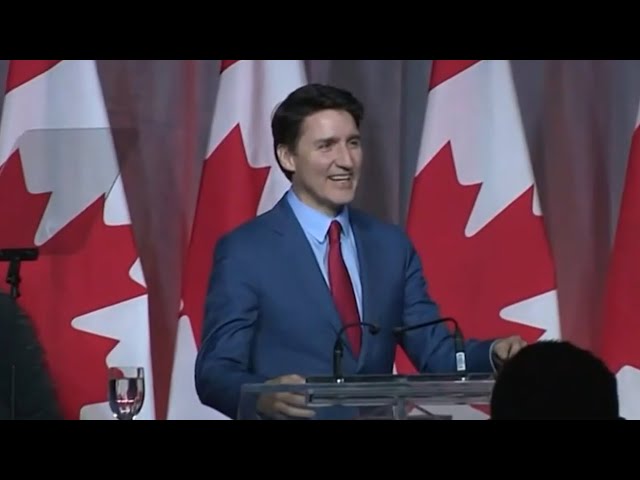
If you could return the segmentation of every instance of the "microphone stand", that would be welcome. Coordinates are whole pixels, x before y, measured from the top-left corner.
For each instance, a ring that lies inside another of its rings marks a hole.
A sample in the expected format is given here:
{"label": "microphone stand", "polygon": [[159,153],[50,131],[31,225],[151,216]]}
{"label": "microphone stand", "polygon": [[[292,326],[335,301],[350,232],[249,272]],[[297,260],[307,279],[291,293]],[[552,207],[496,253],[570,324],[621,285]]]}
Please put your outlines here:
{"label": "microphone stand", "polygon": [[10,396],[10,420],[16,420],[15,411],[15,365],[11,364],[11,373]]}
{"label": "microphone stand", "polygon": [[6,283],[10,285],[10,295],[12,299],[17,300],[21,295],[19,288],[21,281],[20,273],[21,261],[36,261],[39,255],[39,248],[10,248],[8,249],[0,249],[0,261],[9,262],[6,278]]}
{"label": "microphone stand", "polygon": [[10,286],[10,296],[14,299],[18,299],[21,295],[19,289],[19,284],[21,283],[20,272],[20,260],[14,257],[10,262],[8,267],[6,281]]}

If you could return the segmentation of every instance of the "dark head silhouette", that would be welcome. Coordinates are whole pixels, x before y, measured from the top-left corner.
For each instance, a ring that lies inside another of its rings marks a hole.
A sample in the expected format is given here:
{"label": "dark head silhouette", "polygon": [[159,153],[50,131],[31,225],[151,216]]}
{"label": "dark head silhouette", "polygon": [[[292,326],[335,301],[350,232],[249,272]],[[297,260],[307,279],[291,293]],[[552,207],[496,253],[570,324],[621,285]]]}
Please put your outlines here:
{"label": "dark head silhouette", "polygon": [[619,419],[619,409],[616,377],[601,360],[590,352],[567,342],[553,341],[542,341],[527,346],[506,362],[502,370],[498,373],[491,400],[491,419],[496,420],[545,420],[586,419],[598,420]]}

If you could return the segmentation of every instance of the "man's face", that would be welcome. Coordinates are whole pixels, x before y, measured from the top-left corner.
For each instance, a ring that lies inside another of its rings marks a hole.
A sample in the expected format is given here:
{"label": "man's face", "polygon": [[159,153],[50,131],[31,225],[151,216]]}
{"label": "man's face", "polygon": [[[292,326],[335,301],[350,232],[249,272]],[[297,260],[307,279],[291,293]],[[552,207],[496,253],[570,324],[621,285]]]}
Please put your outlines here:
{"label": "man's face", "polygon": [[292,183],[295,191],[303,202],[333,216],[342,206],[351,202],[354,198],[359,178],[362,160],[360,133],[351,115],[347,111],[331,110],[324,110],[307,117],[303,123],[297,147],[294,152],[283,150],[281,154],[281,160],[285,168],[294,172]]}

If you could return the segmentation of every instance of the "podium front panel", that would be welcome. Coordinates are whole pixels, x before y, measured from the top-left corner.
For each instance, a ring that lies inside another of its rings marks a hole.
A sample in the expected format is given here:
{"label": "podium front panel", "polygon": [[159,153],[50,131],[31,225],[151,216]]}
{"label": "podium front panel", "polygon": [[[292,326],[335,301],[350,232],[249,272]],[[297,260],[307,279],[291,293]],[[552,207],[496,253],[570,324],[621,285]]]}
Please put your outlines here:
{"label": "podium front panel", "polygon": [[[340,382],[328,377],[309,378],[308,383],[297,385],[248,384],[243,386],[237,418],[241,420],[289,420],[294,418],[281,417],[272,418],[257,409],[258,398],[262,395],[284,392],[297,393],[303,397],[306,408],[315,411],[314,419],[321,420],[352,419],[391,419],[395,420],[412,419],[410,412],[422,405],[485,405],[489,404],[494,381],[491,374],[484,375],[470,375],[463,377],[436,375],[410,375],[362,376],[347,378]],[[441,419],[441,417],[424,412],[417,419]]]}

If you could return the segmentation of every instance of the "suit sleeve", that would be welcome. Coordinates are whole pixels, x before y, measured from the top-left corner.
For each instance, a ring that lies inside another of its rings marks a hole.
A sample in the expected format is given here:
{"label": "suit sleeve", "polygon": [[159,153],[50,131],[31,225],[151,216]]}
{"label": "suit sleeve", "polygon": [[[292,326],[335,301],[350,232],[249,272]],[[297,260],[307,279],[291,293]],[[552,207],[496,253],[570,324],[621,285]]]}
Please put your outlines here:
{"label": "suit sleeve", "polygon": [[267,379],[251,372],[250,351],[256,328],[258,313],[258,296],[255,283],[251,277],[251,269],[244,264],[247,253],[231,241],[229,237],[223,237],[216,246],[205,306],[202,344],[197,356],[195,368],[195,380],[197,392],[202,403],[211,407],[232,418],[236,418],[240,401],[241,385],[248,383],[262,383]]}
{"label": "suit sleeve", "polygon": [[[403,334],[403,346],[407,354],[416,367],[422,372],[435,373],[444,373],[455,372],[455,352],[453,339],[448,324],[443,323],[416,330]],[[404,325],[412,325],[438,319],[440,315],[436,302],[429,295],[427,285],[419,257],[413,246],[408,242],[405,268],[404,307]],[[465,342],[468,371],[473,372],[492,372],[493,368],[490,357],[491,347],[494,340],[480,341],[471,339]]]}

